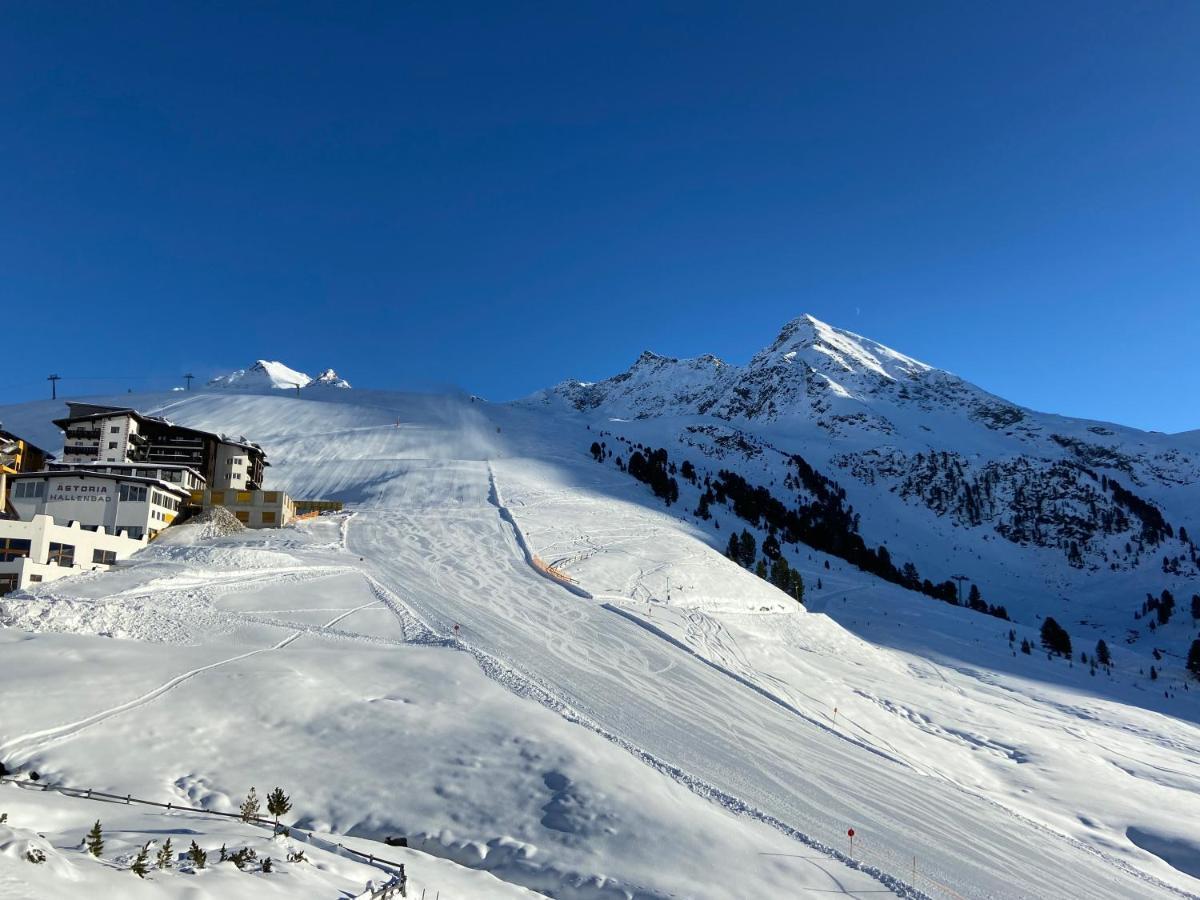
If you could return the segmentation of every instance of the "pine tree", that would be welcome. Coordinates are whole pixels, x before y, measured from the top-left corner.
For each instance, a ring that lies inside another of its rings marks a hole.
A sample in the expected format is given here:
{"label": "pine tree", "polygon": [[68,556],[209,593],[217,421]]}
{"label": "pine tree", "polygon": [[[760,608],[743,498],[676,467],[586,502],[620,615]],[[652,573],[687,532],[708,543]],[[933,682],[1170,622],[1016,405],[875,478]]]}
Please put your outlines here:
{"label": "pine tree", "polygon": [[1052,617],[1048,617],[1044,620],[1041,630],[1041,643],[1048,651],[1063,656],[1070,657],[1072,653],[1069,635]]}
{"label": "pine tree", "polygon": [[736,533],[731,532],[726,552],[726,556],[731,560],[736,562],[740,561],[740,544]]}
{"label": "pine tree", "polygon": [[765,559],[759,559],[755,566],[755,574],[761,579],[766,580],[768,576],[767,565]]}
{"label": "pine tree", "polygon": [[278,831],[279,827],[279,817],[289,812],[292,807],[289,796],[285,794],[280,787],[276,787],[267,797],[267,808],[269,813],[275,817],[275,830]]}
{"label": "pine tree", "polygon": [[243,822],[250,822],[259,817],[260,809],[260,803],[254,787],[252,786],[240,808],[241,818]]}
{"label": "pine tree", "polygon": [[1105,641],[1102,639],[1097,642],[1095,653],[1095,660],[1100,666],[1107,667],[1111,665],[1111,658],[1109,649]]}
{"label": "pine tree", "polygon": [[1152,665],[1150,668],[1150,680],[1157,680],[1158,674],[1156,668]]}
{"label": "pine tree", "polygon": [[803,604],[805,588],[801,573],[796,569],[792,569],[790,573],[791,583],[789,592],[797,602]]}
{"label": "pine tree", "polygon": [[1195,677],[1200,678],[1200,638],[1196,638],[1192,643],[1188,654],[1186,665],[1187,670],[1192,673]]}
{"label": "pine tree", "polygon": [[227,849],[225,844],[223,843],[219,849],[219,861],[223,862],[228,859],[228,854]]}
{"label": "pine tree", "polygon": [[1164,589],[1161,596],[1157,610],[1158,616],[1158,624],[1163,625],[1168,624],[1174,609],[1175,601],[1171,592]]}
{"label": "pine tree", "polygon": [[156,865],[158,869],[163,870],[171,867],[174,861],[174,857],[172,851],[172,843],[169,836],[157,853],[156,860]]}
{"label": "pine tree", "polygon": [[774,534],[769,534],[762,544],[762,554],[769,560],[773,561],[779,559],[781,550],[779,541]]}
{"label": "pine tree", "polygon": [[1031,646],[1029,641],[1027,638],[1023,638],[1021,646],[1021,652],[1028,655],[1031,654]]}
{"label": "pine tree", "polygon": [[205,868],[207,857],[207,852],[200,848],[198,844],[193,840],[189,849],[188,855],[193,865],[196,869],[201,869]]}
{"label": "pine tree", "polygon": [[754,563],[757,553],[757,547],[755,539],[747,530],[743,529],[739,541],[739,560],[744,568],[750,568]]}
{"label": "pine tree", "polygon": [[130,870],[140,878],[144,878],[148,871],[149,850],[151,841],[147,841],[141,848],[131,865]]}
{"label": "pine tree", "polygon": [[100,856],[104,847],[101,823],[97,820],[88,834],[85,840],[87,851],[92,855],[96,857]]}
{"label": "pine tree", "polygon": [[271,857],[265,857],[262,862],[262,872],[267,875],[273,871],[273,863]]}

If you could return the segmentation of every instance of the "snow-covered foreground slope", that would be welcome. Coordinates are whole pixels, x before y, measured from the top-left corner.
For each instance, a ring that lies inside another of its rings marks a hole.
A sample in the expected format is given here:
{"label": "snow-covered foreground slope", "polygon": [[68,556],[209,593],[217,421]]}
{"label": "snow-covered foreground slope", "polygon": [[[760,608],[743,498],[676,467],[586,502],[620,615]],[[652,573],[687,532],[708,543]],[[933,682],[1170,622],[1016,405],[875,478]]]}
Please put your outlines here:
{"label": "snow-covered foreground slope", "polygon": [[[407,835],[411,846],[556,897],[745,897],[894,892],[950,897],[1188,896],[1200,889],[1193,822],[1200,821],[1197,693],[1180,688],[1167,713],[1151,708],[1120,656],[1112,679],[1010,651],[1006,624],[887,585],[820,554],[793,558],[814,590],[808,612],[712,549],[717,536],[658,508],[646,488],[585,454],[591,435],[582,423],[542,411],[494,407],[459,398],[346,393],[334,403],[237,394],[135,399],[185,424],[247,434],[268,448],[270,483],[302,496],[338,496],[354,504],[350,515],[203,542],[162,541],[112,573],[61,581],[4,602],[0,760],[52,780],[232,810],[248,785],[283,784],[303,825],[366,838]],[[30,435],[40,404],[3,410],[6,427]],[[566,585],[530,566],[534,555],[575,579]]]}
{"label": "snow-covered foreground slope", "polygon": [[[273,836],[268,829],[187,812],[162,813],[144,806],[110,802],[92,803],[10,782],[0,787],[0,807],[8,818],[0,827],[0,891],[5,900],[32,900],[72,896],[126,898],[181,897],[217,900],[256,900],[263,897],[360,897],[368,883],[379,885],[389,880],[386,872],[337,852],[333,841],[294,830]],[[455,900],[491,897],[518,900],[538,895],[480,872],[411,849],[388,847],[387,858],[406,867],[409,897],[428,891]],[[81,847],[82,837],[100,820],[104,848],[97,858]],[[141,879],[130,871],[130,864],[145,843],[149,842],[150,871]],[[233,861],[219,859],[222,845],[230,855],[249,847],[256,855],[239,869]],[[188,853],[193,842],[206,854],[201,866]],[[162,868],[156,861],[169,838],[171,845]],[[342,846],[357,847],[360,842],[337,836]],[[42,862],[30,863],[29,852],[41,853]]]}

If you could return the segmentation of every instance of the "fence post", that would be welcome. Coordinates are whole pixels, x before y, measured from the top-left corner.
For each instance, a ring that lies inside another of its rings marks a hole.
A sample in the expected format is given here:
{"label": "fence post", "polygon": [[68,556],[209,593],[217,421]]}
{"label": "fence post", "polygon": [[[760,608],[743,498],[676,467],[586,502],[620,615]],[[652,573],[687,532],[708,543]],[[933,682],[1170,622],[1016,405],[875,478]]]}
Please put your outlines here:
{"label": "fence post", "polygon": [[131,802],[131,795],[127,794],[126,802],[128,806]]}

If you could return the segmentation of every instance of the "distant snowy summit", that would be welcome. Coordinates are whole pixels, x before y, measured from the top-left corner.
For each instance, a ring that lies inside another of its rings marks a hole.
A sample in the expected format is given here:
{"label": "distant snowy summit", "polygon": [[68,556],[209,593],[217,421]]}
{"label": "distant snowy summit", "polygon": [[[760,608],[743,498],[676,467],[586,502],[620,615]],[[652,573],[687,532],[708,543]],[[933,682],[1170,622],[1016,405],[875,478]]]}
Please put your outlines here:
{"label": "distant snowy summit", "polygon": [[799,415],[812,418],[840,407],[851,407],[857,414],[882,399],[936,405],[955,402],[973,407],[990,407],[1002,401],[944,371],[938,370],[854,333],[830,326],[810,315],[803,315],[785,324],[774,341],[743,366],[727,364],[710,355],[689,359],[674,359],[645,351],[627,371],[598,383],[567,381],[529,397],[527,403],[563,400],[580,410],[599,410],[613,415],[643,418],[662,415],[711,415],[725,419],[776,420]]}
{"label": "distant snowy summit", "polygon": [[315,378],[293,369],[278,361],[258,360],[250,367],[215,377],[208,382],[208,387],[214,388],[252,391],[278,389],[351,388],[350,383],[338,375],[334,369],[327,369]]}

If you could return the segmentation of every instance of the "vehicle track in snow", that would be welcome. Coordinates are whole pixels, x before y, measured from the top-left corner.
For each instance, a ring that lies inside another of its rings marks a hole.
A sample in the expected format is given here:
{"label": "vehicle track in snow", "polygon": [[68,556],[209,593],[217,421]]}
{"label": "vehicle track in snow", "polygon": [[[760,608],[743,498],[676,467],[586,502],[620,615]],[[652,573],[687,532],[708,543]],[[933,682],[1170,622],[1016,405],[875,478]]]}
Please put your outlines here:
{"label": "vehicle track in snow", "polygon": [[[341,633],[331,631],[336,624],[355,612],[377,605],[376,600],[341,612],[323,625],[297,629],[273,645],[252,650],[182,672],[135,698],[94,713],[72,722],[43,729],[11,738],[0,745],[0,758],[22,761],[107,720],[139,708],[158,699],[185,682],[201,674],[266,653],[281,650],[306,634],[326,634],[341,637]],[[396,643],[379,639],[379,643]]]}

